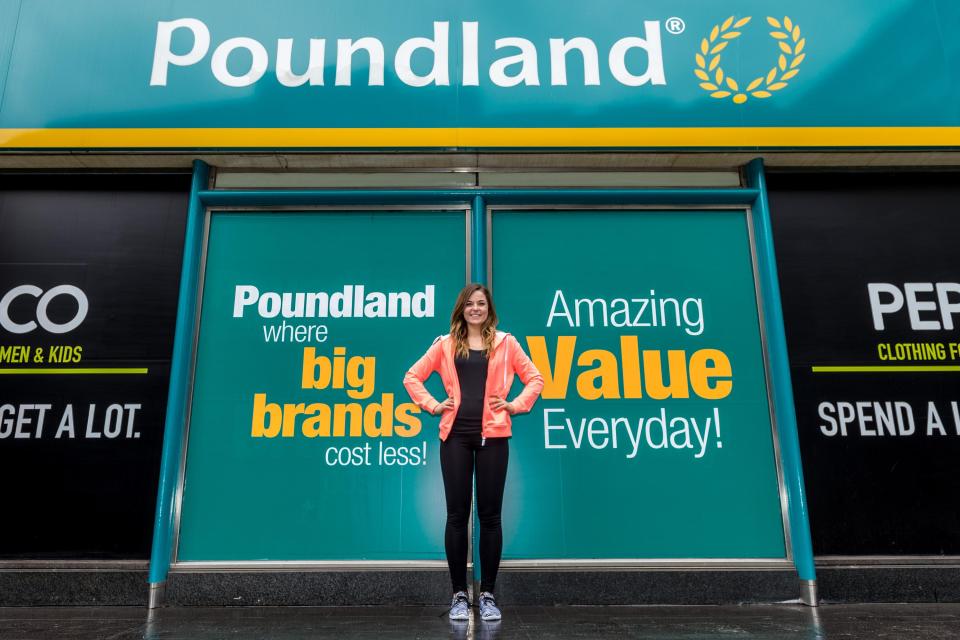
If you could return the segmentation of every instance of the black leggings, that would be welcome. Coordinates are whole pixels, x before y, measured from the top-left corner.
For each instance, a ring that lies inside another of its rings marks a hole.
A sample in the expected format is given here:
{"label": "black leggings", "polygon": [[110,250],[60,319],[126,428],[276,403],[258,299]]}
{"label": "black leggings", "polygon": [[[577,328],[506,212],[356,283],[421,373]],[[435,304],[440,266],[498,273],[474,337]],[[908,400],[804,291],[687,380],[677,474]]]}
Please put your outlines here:
{"label": "black leggings", "polygon": [[454,592],[467,589],[466,573],[468,546],[468,522],[471,509],[474,468],[476,469],[477,505],[480,527],[479,549],[481,580],[481,591],[493,592],[502,552],[501,510],[509,455],[508,438],[487,438],[484,445],[480,435],[450,433],[446,441],[440,443],[440,459],[446,497],[447,515],[445,534],[445,548]]}

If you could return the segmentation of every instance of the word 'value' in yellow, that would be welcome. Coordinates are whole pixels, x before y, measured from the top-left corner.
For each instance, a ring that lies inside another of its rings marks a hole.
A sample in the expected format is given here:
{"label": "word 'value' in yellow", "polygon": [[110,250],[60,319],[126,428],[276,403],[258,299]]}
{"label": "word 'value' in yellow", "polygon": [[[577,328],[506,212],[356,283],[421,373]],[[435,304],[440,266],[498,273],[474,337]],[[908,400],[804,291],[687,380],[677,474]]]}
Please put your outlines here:
{"label": "word 'value' in yellow", "polygon": [[699,349],[688,356],[686,350],[666,350],[666,370],[662,350],[640,350],[637,336],[621,336],[619,353],[601,349],[589,349],[576,353],[577,336],[558,336],[552,362],[544,336],[528,336],[527,343],[532,360],[544,378],[543,399],[563,399],[567,397],[575,356],[577,366],[581,368],[576,378],[576,393],[585,400],[610,399],[641,399],[645,393],[652,399],[661,400],[671,398],[681,399],[690,398],[692,393],[701,398],[713,400],[723,399],[732,393],[733,384],[731,363],[727,355],[719,349]]}

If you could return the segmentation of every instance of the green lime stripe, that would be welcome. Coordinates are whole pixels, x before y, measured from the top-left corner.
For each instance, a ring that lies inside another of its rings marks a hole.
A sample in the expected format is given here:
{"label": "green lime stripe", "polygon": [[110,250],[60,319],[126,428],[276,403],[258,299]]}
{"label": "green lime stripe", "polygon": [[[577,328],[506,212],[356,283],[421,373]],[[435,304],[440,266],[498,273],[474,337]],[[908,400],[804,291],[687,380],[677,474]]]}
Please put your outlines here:
{"label": "green lime stripe", "polygon": [[110,374],[131,375],[140,375],[149,373],[147,368],[38,368],[36,369],[16,368],[14,369],[0,369],[0,375],[4,374],[15,375],[19,374],[24,375],[53,375],[62,374],[85,375]]}
{"label": "green lime stripe", "polygon": [[889,366],[811,366],[812,371],[816,373],[843,373],[866,372],[960,372],[960,366],[930,365],[905,366],[899,365],[891,365]]}

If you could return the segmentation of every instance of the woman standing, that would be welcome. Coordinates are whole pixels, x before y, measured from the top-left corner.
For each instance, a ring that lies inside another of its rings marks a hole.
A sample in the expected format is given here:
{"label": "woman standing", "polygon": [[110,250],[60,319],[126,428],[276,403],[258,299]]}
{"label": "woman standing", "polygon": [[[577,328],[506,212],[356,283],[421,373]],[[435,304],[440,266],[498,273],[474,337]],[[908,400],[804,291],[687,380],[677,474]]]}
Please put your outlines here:
{"label": "woman standing", "polygon": [[[450,334],[439,337],[405,375],[404,385],[414,402],[433,415],[443,414],[440,421],[440,458],[447,505],[445,547],[454,593],[449,617],[454,620],[467,620],[469,610],[466,576],[468,529],[474,474],[477,488],[477,506],[480,525],[479,549],[481,578],[479,607],[482,620],[500,620],[501,614],[493,595],[502,549],[501,511],[507,468],[512,414],[529,412],[543,387],[542,377],[513,336],[496,330],[498,320],[489,291],[481,284],[470,284],[460,292],[452,312]],[[439,373],[448,397],[441,402],[436,400],[422,384],[434,371]],[[516,373],[526,387],[512,402],[506,399]]]}

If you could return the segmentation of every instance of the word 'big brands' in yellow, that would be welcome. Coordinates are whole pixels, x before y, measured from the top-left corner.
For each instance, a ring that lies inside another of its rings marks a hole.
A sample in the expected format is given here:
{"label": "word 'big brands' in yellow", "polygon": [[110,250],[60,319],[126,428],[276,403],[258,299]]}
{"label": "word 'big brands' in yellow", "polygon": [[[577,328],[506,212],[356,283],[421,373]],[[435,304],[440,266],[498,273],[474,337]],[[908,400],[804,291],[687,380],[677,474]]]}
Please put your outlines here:
{"label": "word 'big brands' in yellow", "polygon": [[[379,401],[363,404],[357,402],[339,403],[288,403],[268,402],[266,393],[255,393],[253,401],[251,436],[273,438],[278,436],[289,438],[301,435],[308,438],[325,437],[410,437],[418,435],[422,429],[421,421],[415,416],[422,410],[411,402],[396,404],[393,393],[382,393]],[[374,394],[376,371],[376,356],[347,356],[345,346],[333,347],[333,356],[317,355],[315,347],[304,347],[301,371],[301,388],[313,390],[344,390],[350,399],[368,399]]]}

